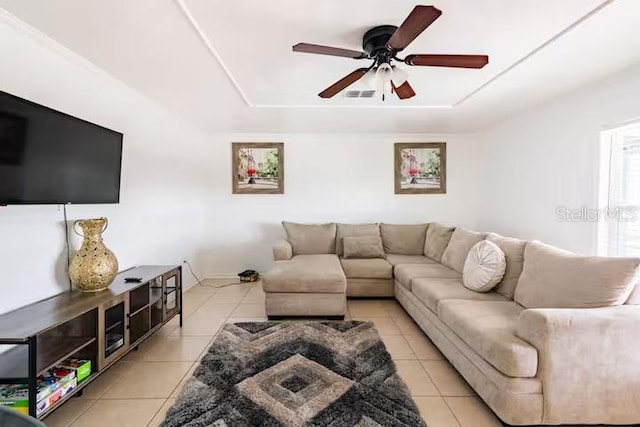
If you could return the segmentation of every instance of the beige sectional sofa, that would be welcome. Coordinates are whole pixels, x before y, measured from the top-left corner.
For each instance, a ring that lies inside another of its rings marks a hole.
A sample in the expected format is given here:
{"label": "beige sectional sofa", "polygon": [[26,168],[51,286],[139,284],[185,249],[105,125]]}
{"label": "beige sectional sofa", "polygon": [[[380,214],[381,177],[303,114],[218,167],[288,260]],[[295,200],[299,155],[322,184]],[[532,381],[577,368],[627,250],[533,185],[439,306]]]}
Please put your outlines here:
{"label": "beige sectional sofa", "polygon": [[[278,243],[274,249],[275,265],[264,277],[267,311],[270,316],[306,316],[339,317],[345,314],[346,296],[394,296],[408,313],[480,396],[504,422],[514,425],[603,424],[640,424],[640,286],[636,286],[640,259],[624,258],[581,257],[537,242],[530,242],[433,223],[408,225],[376,224],[337,224],[307,225],[283,223],[288,235],[288,241]],[[506,256],[506,270],[500,283],[490,292],[475,292],[463,286],[463,271],[467,255],[474,245],[485,239],[496,244]],[[363,240],[349,237],[379,236],[384,252],[384,258],[350,259],[344,251]]]}

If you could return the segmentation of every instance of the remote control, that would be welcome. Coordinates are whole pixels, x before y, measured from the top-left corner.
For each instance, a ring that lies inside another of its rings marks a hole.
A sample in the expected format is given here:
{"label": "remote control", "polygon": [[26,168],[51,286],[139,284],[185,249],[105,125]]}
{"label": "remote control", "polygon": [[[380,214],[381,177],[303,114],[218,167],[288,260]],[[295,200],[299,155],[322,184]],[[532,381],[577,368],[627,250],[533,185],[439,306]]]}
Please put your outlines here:
{"label": "remote control", "polygon": [[134,282],[138,283],[142,281],[142,278],[131,277],[127,277],[126,279],[125,277],[125,282]]}

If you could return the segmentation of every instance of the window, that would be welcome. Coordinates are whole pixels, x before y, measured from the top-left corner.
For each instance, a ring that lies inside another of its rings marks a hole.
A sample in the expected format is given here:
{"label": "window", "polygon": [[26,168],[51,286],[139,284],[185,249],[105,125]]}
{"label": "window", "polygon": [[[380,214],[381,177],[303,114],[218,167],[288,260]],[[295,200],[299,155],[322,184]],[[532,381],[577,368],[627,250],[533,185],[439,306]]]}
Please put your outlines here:
{"label": "window", "polygon": [[603,132],[601,148],[600,187],[600,207],[605,213],[606,220],[599,223],[598,237],[599,241],[599,253],[603,255],[616,256],[640,256],[640,123]]}

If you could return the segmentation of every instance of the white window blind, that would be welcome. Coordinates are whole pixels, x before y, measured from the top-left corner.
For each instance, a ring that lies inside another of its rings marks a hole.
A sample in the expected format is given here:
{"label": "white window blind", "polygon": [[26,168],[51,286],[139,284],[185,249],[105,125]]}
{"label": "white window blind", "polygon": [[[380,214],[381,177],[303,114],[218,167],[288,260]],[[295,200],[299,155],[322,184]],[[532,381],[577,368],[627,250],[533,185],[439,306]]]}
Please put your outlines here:
{"label": "white window blind", "polygon": [[601,156],[600,195],[600,208],[606,210],[605,220],[599,223],[599,252],[604,255],[615,256],[640,256],[640,124],[635,124],[603,133]]}

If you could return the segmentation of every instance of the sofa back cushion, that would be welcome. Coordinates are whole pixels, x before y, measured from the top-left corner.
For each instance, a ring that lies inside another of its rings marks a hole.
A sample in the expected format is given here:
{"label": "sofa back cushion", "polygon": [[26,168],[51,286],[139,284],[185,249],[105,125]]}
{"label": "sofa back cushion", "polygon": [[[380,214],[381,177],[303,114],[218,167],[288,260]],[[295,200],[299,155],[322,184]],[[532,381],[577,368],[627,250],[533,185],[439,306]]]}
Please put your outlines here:
{"label": "sofa back cushion", "polygon": [[438,223],[431,223],[427,230],[424,248],[424,255],[429,258],[438,262],[441,262],[443,254],[449,243],[452,235],[456,227],[443,225]]}
{"label": "sofa back cushion", "polygon": [[343,239],[346,237],[380,237],[380,229],[378,223],[360,224],[345,224],[337,223],[336,246],[336,253],[339,255],[343,255]]}
{"label": "sofa back cushion", "polygon": [[348,259],[353,258],[358,258],[362,259],[365,258],[371,259],[372,258],[385,258],[385,253],[383,247],[381,238],[376,236],[366,236],[364,237],[345,237],[343,240],[343,244],[344,258]]}
{"label": "sofa back cushion", "polygon": [[627,301],[635,285],[640,264],[640,258],[625,258],[581,256],[535,241],[529,243],[525,249],[524,266],[515,293],[515,301],[527,308],[593,308],[620,305]]}
{"label": "sofa back cushion", "polygon": [[442,256],[441,263],[462,274],[467,256],[472,247],[479,242],[485,239],[487,233],[480,233],[459,227],[454,230],[448,245]]}
{"label": "sofa back cushion", "polygon": [[385,252],[389,254],[412,255],[421,255],[423,254],[428,224],[389,224],[381,223],[380,228]]}
{"label": "sofa back cushion", "polygon": [[640,283],[636,282],[636,283],[632,292],[630,296],[626,302],[624,303],[627,305],[640,305]]}
{"label": "sofa back cushion", "polygon": [[290,243],[292,247],[294,255],[311,254],[335,254],[336,228],[336,223],[318,224],[303,224],[288,222],[281,222],[287,235],[287,239]]}
{"label": "sofa back cushion", "polygon": [[524,252],[528,241],[508,237],[504,237],[495,233],[488,233],[486,240],[496,244],[505,254],[506,264],[506,270],[501,282],[493,289],[513,301],[514,295],[518,280],[522,272],[524,260]]}

